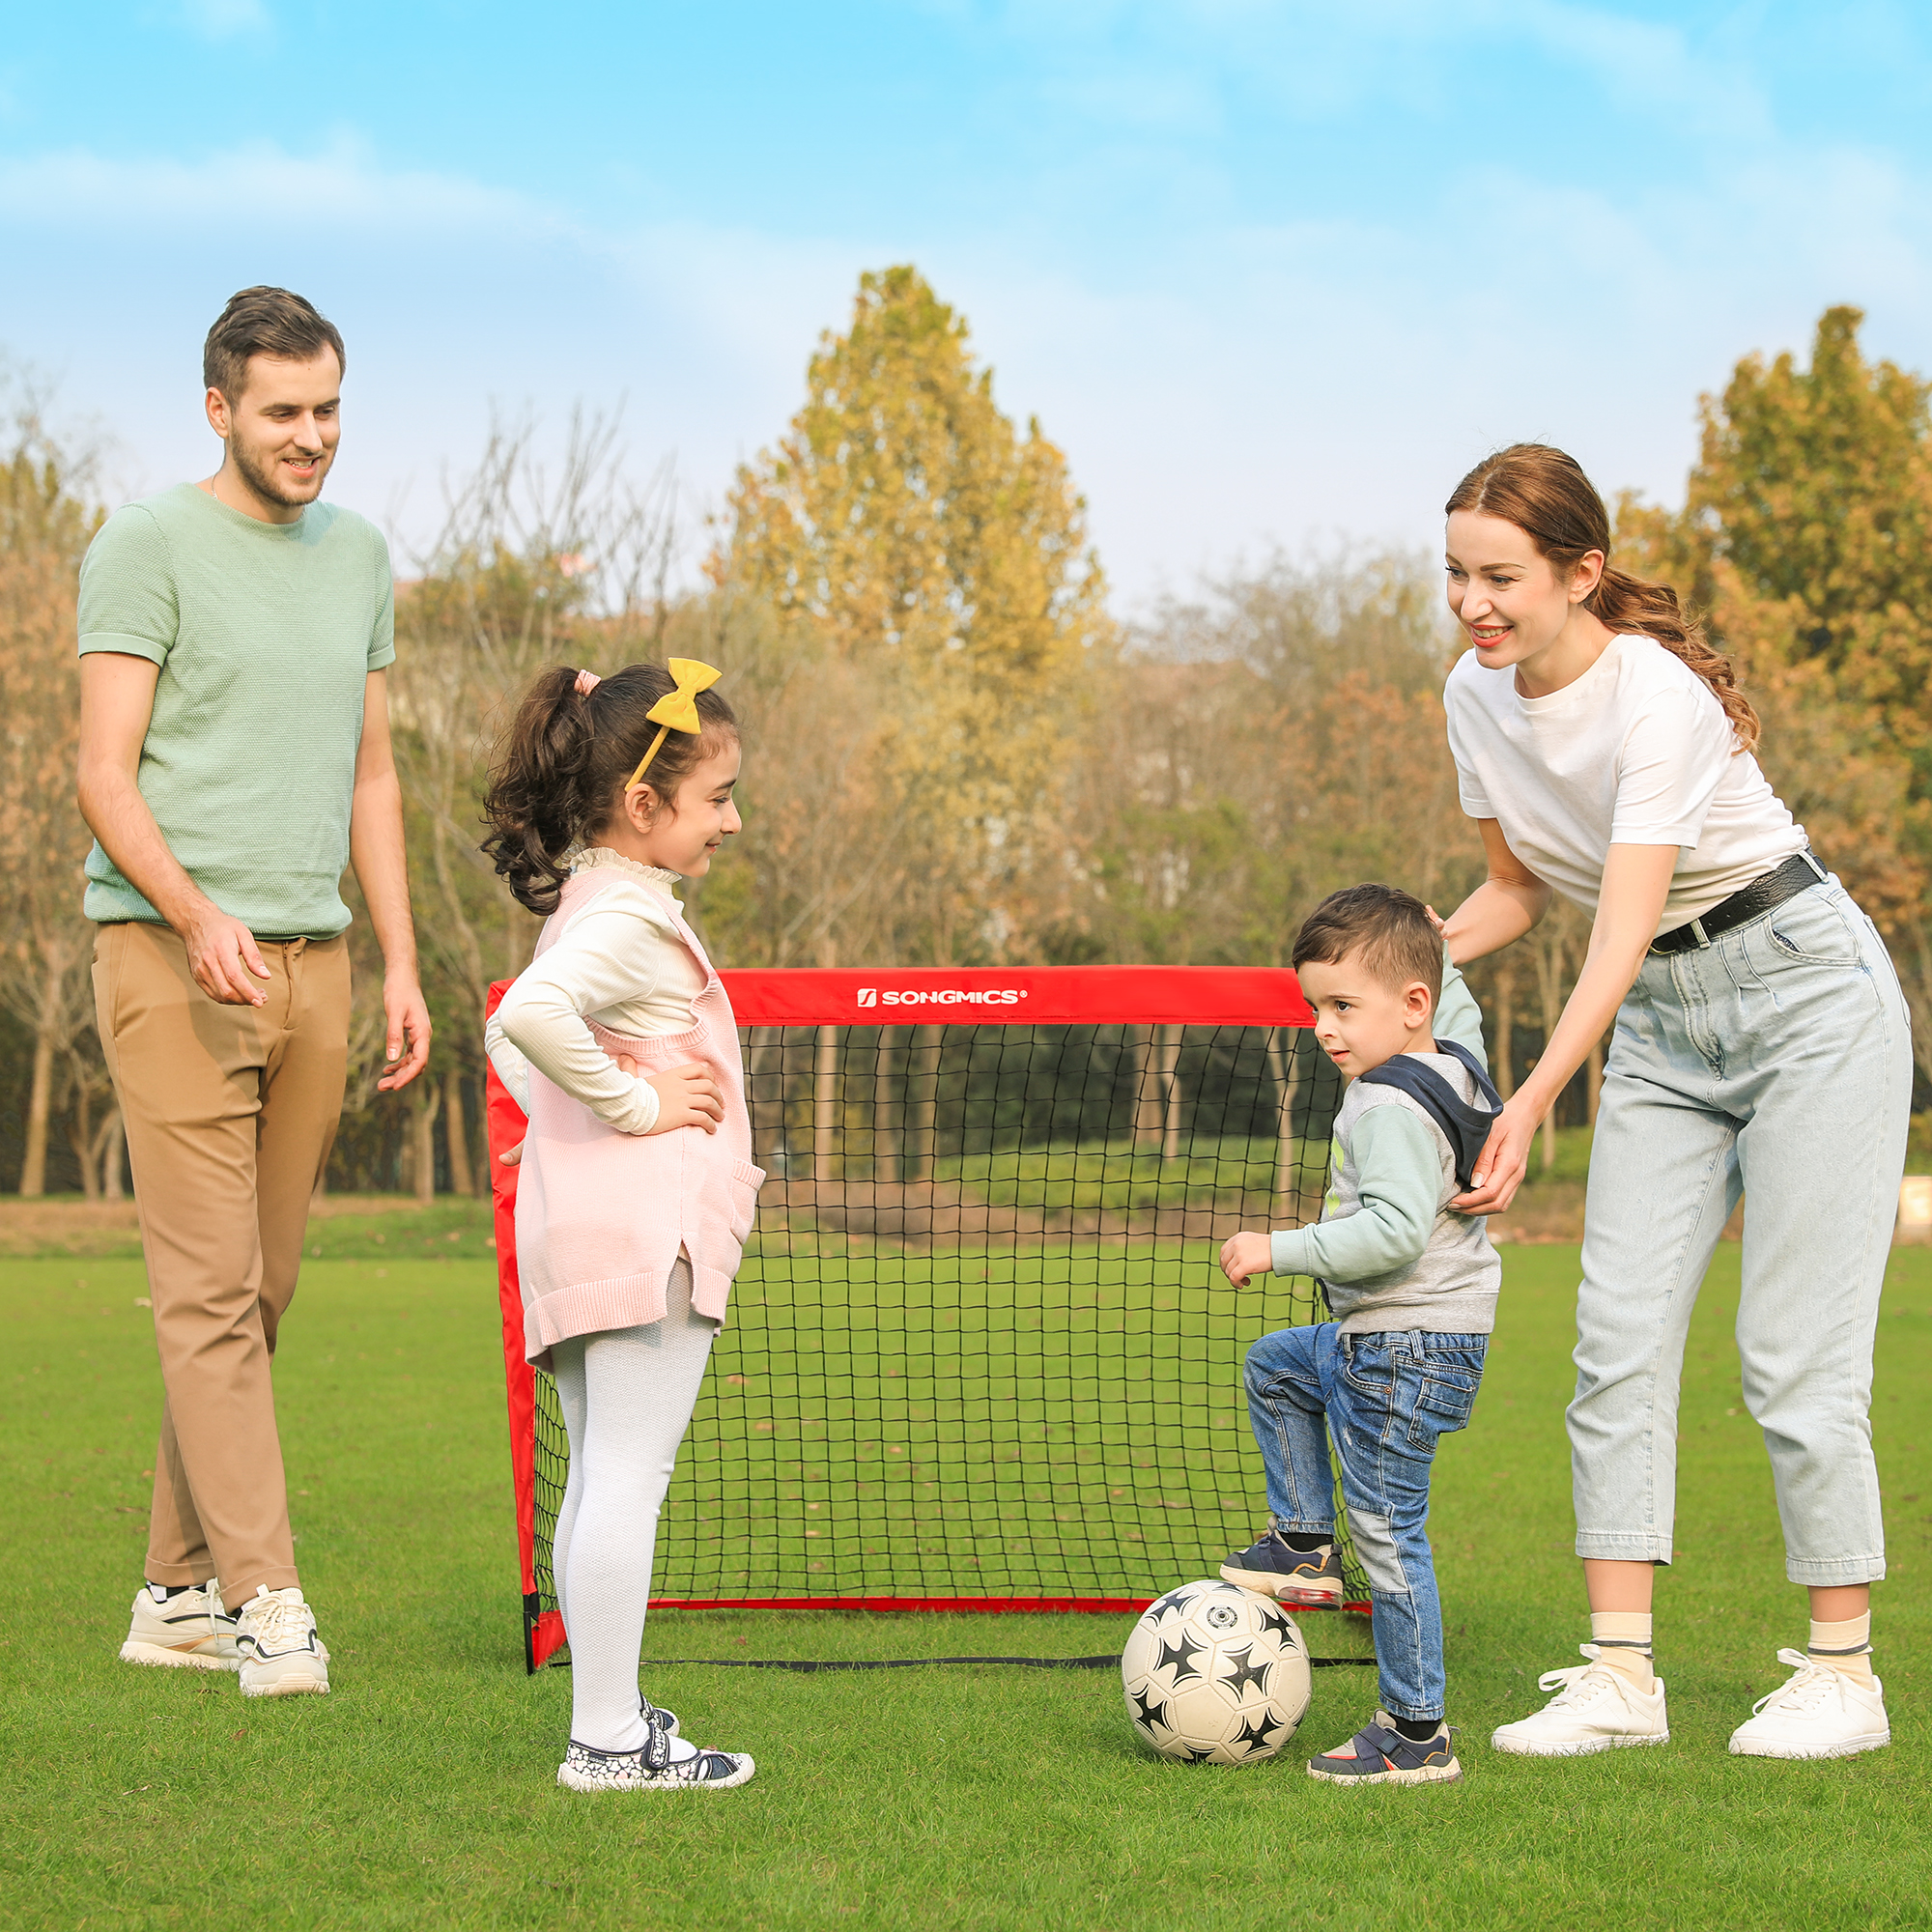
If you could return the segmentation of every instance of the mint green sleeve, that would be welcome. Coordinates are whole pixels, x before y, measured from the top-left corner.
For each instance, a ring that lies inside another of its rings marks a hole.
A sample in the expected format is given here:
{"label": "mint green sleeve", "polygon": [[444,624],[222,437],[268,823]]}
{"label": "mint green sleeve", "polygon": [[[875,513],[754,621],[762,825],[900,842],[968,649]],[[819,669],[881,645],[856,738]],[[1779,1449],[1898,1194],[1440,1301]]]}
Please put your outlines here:
{"label": "mint green sleeve", "polygon": [[396,655],[394,643],[394,583],[392,567],[386,542],[376,532],[376,548],[379,572],[378,585],[379,609],[371,633],[366,668],[369,672],[384,668],[394,662]]}
{"label": "mint green sleeve", "polygon": [[1460,970],[1445,957],[1441,993],[1437,1003],[1433,1029],[1435,1037],[1453,1041],[1472,1054],[1488,1072],[1489,1066],[1483,1037],[1481,1011]]}
{"label": "mint green sleeve", "polygon": [[1270,1236],[1272,1271],[1307,1275],[1342,1283],[1374,1278],[1414,1262],[1423,1254],[1435,1221],[1442,1183],[1439,1151],[1430,1126],[1406,1105],[1385,1103],[1365,1113],[1350,1129],[1350,1152],[1360,1183],[1360,1204],[1354,1214]]}
{"label": "mint green sleeve", "polygon": [[129,504],[110,517],[94,538],[83,559],[79,578],[77,621],[79,653],[107,652],[137,656],[162,666],[179,636],[179,604],[171,557],[165,538],[152,514],[142,506]]}

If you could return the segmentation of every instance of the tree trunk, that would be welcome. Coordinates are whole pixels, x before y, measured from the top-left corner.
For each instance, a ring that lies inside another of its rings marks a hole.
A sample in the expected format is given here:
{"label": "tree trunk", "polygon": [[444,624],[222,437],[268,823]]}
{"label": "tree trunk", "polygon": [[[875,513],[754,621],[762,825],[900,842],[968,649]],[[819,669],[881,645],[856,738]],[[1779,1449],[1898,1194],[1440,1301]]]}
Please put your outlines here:
{"label": "tree trunk", "polygon": [[100,1197],[98,1158],[101,1136],[97,1133],[92,1122],[91,1095],[85,1083],[76,1081],[68,1132],[69,1141],[74,1154],[84,1199],[90,1203],[97,1203]]}
{"label": "tree trunk", "polygon": [[1137,1153],[1143,1147],[1161,1147],[1165,1122],[1154,1052],[1155,1029],[1149,1027],[1134,1027],[1132,1031],[1135,1075],[1134,1150]]}
{"label": "tree trunk", "polygon": [[838,1030],[833,1026],[820,1026],[816,1031],[814,1062],[812,1134],[814,1183],[824,1185],[837,1179],[838,1106]]}
{"label": "tree trunk", "polygon": [[1277,1125],[1275,1192],[1281,1218],[1292,1217],[1298,1191],[1298,1180],[1293,1115],[1298,1096],[1297,1029],[1274,1028],[1269,1030],[1267,1050],[1270,1071],[1276,1083],[1279,1097]]}
{"label": "tree trunk", "polygon": [[461,1197],[473,1197],[475,1190],[468,1145],[468,1127],[460,1071],[453,1066],[444,1074],[442,1105],[446,1150],[452,1192]]}
{"label": "tree trunk", "polygon": [[419,1078],[409,1087],[410,1103],[406,1143],[409,1157],[411,1188],[419,1204],[429,1206],[435,1199],[435,1123],[440,1109],[440,1094]]}
{"label": "tree trunk", "polygon": [[908,1086],[911,1122],[908,1150],[912,1179],[929,1182],[934,1179],[937,1154],[935,1124],[937,1094],[942,1048],[940,1027],[921,1026],[914,1032]]}
{"label": "tree trunk", "polygon": [[1557,1151],[1555,1115],[1557,1106],[1553,1103],[1544,1118],[1541,1127],[1540,1172],[1547,1173],[1553,1167]]}
{"label": "tree trunk", "polygon": [[1501,1097],[1506,1101],[1514,1094],[1513,1035],[1515,1012],[1515,970],[1512,964],[1498,966],[1496,977],[1495,1060],[1494,1082]]}
{"label": "tree trunk", "polygon": [[1586,1123],[1594,1129],[1600,1107],[1605,1062],[1605,1041],[1600,1037],[1586,1058]]}
{"label": "tree trunk", "polygon": [[100,1160],[100,1174],[103,1198],[110,1203],[119,1203],[125,1199],[123,1174],[125,1154],[125,1119],[117,1106],[112,1108],[102,1129],[102,1149]]}
{"label": "tree trunk", "polygon": [[1182,1038],[1182,1028],[1177,1024],[1160,1029],[1159,1051],[1162,1095],[1162,1156],[1166,1161],[1179,1158],[1181,1151],[1181,1097],[1179,1074],[1179,1062]]}
{"label": "tree trunk", "polygon": [[890,1183],[900,1179],[895,1143],[895,1113],[893,1081],[893,1029],[876,1029],[875,1062],[873,1082],[872,1174],[875,1185]]}
{"label": "tree trunk", "polygon": [[22,1198],[39,1198],[44,1194],[47,1141],[54,1065],[54,1041],[44,1020],[37,1032],[31,1082],[23,1161],[18,1191]]}
{"label": "tree trunk", "polygon": [[749,1108],[753,1135],[754,1162],[781,1179],[785,1178],[784,1121],[784,1074],[781,1029],[776,1028],[753,1028],[749,1030]]}

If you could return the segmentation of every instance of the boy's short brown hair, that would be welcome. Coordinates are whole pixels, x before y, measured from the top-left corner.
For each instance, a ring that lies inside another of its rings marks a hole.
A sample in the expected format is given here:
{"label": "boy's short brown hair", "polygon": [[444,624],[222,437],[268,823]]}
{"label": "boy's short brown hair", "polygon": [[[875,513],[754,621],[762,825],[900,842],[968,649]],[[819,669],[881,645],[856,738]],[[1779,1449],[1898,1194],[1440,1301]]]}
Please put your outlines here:
{"label": "boy's short brown hair", "polygon": [[1421,901],[1396,888],[1366,882],[1332,894],[1307,918],[1296,936],[1292,957],[1297,971],[1307,962],[1337,963],[1359,952],[1365,969],[1384,987],[1394,991],[1418,980],[1430,988],[1432,1010],[1440,998],[1444,947]]}
{"label": "boy's short brown hair", "polygon": [[242,290],[232,296],[211,329],[204,345],[204,387],[217,390],[233,405],[244,390],[248,361],[257,355],[299,362],[313,361],[326,347],[335,352],[339,372],[347,367],[341,333],[303,298],[282,288],[263,285]]}

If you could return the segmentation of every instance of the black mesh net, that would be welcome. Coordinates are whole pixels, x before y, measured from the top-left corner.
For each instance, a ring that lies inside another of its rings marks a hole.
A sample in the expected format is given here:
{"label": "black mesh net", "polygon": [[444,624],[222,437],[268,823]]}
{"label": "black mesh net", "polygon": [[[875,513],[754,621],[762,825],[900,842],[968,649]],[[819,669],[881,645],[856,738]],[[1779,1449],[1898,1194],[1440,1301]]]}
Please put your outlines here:
{"label": "black mesh net", "polygon": [[[947,1025],[753,1027],[743,1034],[756,1161],[768,1171],[758,1217],[659,1528],[653,1596],[660,1603],[1096,1607],[1144,1600],[1213,1568],[1266,1522],[1266,1508],[1239,1375],[1245,1348],[1267,1330],[1325,1318],[1312,1281],[1264,1274],[1235,1290],[1215,1264],[1228,1234],[1310,1220],[1320,1212],[1341,1077],[1307,1034],[1289,1027]],[[536,1376],[536,1612],[555,1608],[550,1543],[569,1457],[554,1383]],[[1351,1551],[1345,1549],[1349,1600],[1368,1595]]]}

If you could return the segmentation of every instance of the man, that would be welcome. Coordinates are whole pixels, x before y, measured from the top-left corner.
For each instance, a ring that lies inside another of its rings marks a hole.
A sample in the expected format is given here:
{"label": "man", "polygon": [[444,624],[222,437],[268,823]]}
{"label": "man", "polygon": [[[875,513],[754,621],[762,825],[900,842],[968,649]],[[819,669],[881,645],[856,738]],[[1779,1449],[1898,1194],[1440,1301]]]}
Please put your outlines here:
{"label": "man", "polygon": [[353,863],[385,963],[386,1092],[412,1080],[426,1063],[431,1030],[418,983],[384,683],[393,655],[393,588],[385,541],[364,519],[318,502],[340,435],[341,335],[305,299],[260,286],[235,295],[210,332],[204,351],[207,418],[226,449],[215,475],[125,507],[106,522],[83,561],[79,596],[82,712],[78,802],[97,841],[86,865],[85,913],[99,924],[94,977],[98,1027],[125,1118],[165,1390],[146,1570],[122,1657],[129,1662],[238,1670],[243,1695],[327,1691],[327,1660],[296,1571],[270,1373],[278,1326],[296,1286],[309,1200],[325,1166],[343,1102],[351,996],[341,870]]}

